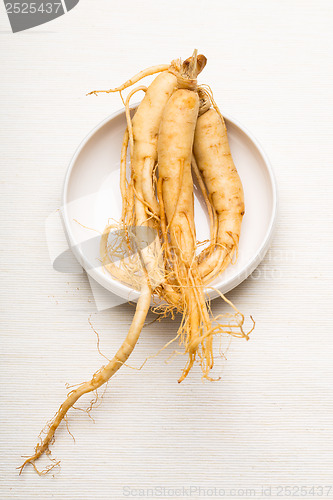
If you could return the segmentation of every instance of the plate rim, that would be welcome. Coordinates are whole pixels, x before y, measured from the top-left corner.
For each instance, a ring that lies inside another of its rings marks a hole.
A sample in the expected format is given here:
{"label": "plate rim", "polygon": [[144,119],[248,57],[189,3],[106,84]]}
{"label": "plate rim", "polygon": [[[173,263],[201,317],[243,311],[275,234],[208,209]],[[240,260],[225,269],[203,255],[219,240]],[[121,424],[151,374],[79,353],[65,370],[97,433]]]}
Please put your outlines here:
{"label": "plate rim", "polygon": [[[90,139],[104,126],[121,115],[125,114],[124,107],[109,115],[90,130],[77,147],[68,165],[63,184],[62,193],[62,201],[61,214],[67,240],[70,248],[79,263],[87,273],[91,277],[105,289],[126,300],[136,301],[140,297],[140,292],[114,279],[109,273],[104,280],[102,275],[90,267],[86,261],[85,257],[76,241],[72,232],[67,210],[68,200],[67,201],[69,183],[72,171],[78,157],[81,152]],[[230,278],[224,285],[221,293],[226,294],[247,279],[263,260],[270,246],[271,241],[273,237],[276,223],[278,207],[278,195],[276,178],[270,161],[268,157],[260,143],[250,130],[231,116],[227,114],[222,114],[225,120],[239,129],[246,135],[255,146],[260,154],[269,175],[269,179],[272,190],[272,211],[267,230],[260,246],[257,252],[248,263],[244,265],[235,276]],[[218,291],[206,286],[205,291],[206,296],[213,299],[219,296]],[[141,103],[134,103],[130,108],[135,109]],[[217,285],[215,288],[220,289]]]}

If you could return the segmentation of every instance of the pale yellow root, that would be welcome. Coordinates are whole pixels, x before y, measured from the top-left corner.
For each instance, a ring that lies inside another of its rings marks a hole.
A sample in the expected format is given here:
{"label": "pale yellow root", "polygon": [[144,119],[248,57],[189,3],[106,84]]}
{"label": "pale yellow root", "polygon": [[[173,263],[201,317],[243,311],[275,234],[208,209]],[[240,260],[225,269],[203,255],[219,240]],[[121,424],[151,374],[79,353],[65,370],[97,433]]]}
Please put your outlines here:
{"label": "pale yellow root", "polygon": [[132,119],[131,119],[129,103],[132,96],[139,91],[147,92],[147,87],[143,86],[134,89],[130,92],[126,98],[125,103],[125,110],[127,125],[128,132],[129,134],[130,150],[131,162],[133,158],[134,146],[134,141],[133,134]]}
{"label": "pale yellow root", "polygon": [[[157,77],[147,89],[142,87],[132,90],[125,101],[128,135],[124,137],[121,159],[121,173],[120,180],[123,203],[122,219],[124,231],[128,231],[130,223],[140,229],[142,235],[147,227],[147,242],[149,238],[148,230],[156,230],[156,241],[149,248],[145,248],[142,252],[146,260],[147,270],[152,280],[152,285],[158,286],[165,278],[159,257],[162,257],[162,251],[159,246],[158,231],[159,227],[157,215],[159,211],[159,206],[155,196],[153,182],[153,169],[157,159],[157,139],[158,131],[164,106],[169,97],[176,88],[176,76],[166,71]],[[135,256],[128,262],[124,261],[120,267],[111,262],[108,247],[108,233],[111,228],[107,227],[101,241],[101,251],[102,261],[105,267],[112,275],[135,287],[137,276],[130,273],[133,268],[128,264],[135,264]],[[145,90],[145,96],[135,113],[134,118],[131,120],[129,105],[131,96],[138,90]],[[130,143],[131,159],[131,180],[128,191],[126,188],[126,155],[128,142]],[[128,278],[134,282],[129,283]]]}
{"label": "pale yellow root", "polygon": [[146,203],[151,213],[155,215],[159,216],[160,212],[160,208],[154,193],[153,172],[156,162],[152,157],[146,157],[144,159],[141,174],[141,188],[142,196]]}
{"label": "pale yellow root", "polygon": [[120,92],[133,85],[142,79],[149,76],[168,70],[171,65],[156,65],[141,71],[122,84],[122,85],[113,89],[105,90],[96,90],[88,93],[87,95],[91,95],[93,94],[97,95],[99,93],[109,93]]}
{"label": "pale yellow root", "polygon": [[129,99],[133,92],[128,97],[125,104],[127,121],[127,127],[129,131],[129,137],[131,152],[131,176],[134,194],[133,198],[137,225],[145,225],[148,219],[151,215],[158,216],[159,212],[159,206],[155,196],[152,175],[155,164],[157,160],[157,140],[158,132],[163,110],[166,102],[175,89],[177,80],[175,76],[167,71],[165,71],[158,75],[148,88],[144,98],[138,107],[133,119],[131,119],[129,109]]}
{"label": "pale yellow root", "polygon": [[120,189],[123,202],[122,207],[122,214],[121,219],[124,224],[127,217],[127,213],[130,211],[129,204],[129,198],[127,198],[128,185],[126,175],[126,165],[127,151],[129,139],[128,127],[124,134],[121,152],[120,167]]}
{"label": "pale yellow root", "polygon": [[148,88],[144,98],[137,109],[132,121],[134,149],[133,157],[131,163],[135,188],[137,194],[143,201],[146,206],[146,213],[148,217],[151,213],[155,215],[159,215],[159,205],[155,195],[153,181],[153,170],[157,161],[157,142],[160,125],[164,108],[168,100],[176,88],[177,82],[177,77],[168,71],[166,71],[157,76]]}
{"label": "pale yellow root", "polygon": [[194,207],[193,202],[193,181],[191,173],[191,157],[194,131],[199,107],[199,100],[196,93],[185,89],[176,91],[169,100],[165,108],[158,141],[159,175],[162,180],[162,195],[171,243],[180,253],[183,263],[189,267],[192,261],[195,245]]}
{"label": "pale yellow root", "polygon": [[[127,98],[125,103],[128,133],[131,152],[131,181],[129,187],[130,191],[124,190],[126,175],[126,153],[128,141],[124,140],[121,161],[121,185],[123,204],[123,215],[122,220],[125,225],[129,225],[129,221],[142,228],[146,226],[153,229],[159,230],[159,205],[155,195],[153,179],[153,173],[157,160],[157,137],[164,107],[170,96],[175,90],[177,83],[177,77],[168,71],[164,71],[156,77],[146,91],[145,96],[136,111],[132,120],[130,116],[129,99],[136,90],[132,91]],[[122,274],[122,281],[126,273],[126,269],[118,271],[108,260],[107,253],[107,236],[105,235],[101,248],[104,263],[113,276],[115,271]],[[156,277],[156,260],[153,255],[151,260],[148,255],[147,269],[150,274],[153,273]],[[177,303],[178,299],[175,300],[173,291],[164,289],[163,293],[168,294],[170,301]],[[160,251],[156,242],[155,254],[159,255]],[[135,217],[133,221],[130,216],[134,211]],[[155,279],[155,284],[159,283]]]}
{"label": "pale yellow root", "polygon": [[[182,382],[194,364],[197,353],[206,378],[213,364],[211,340],[206,339],[199,348],[196,339],[205,334],[209,334],[211,327],[200,279],[196,271],[195,254],[195,235],[193,193],[193,181],[191,173],[191,163],[193,139],[199,107],[199,98],[197,93],[187,89],[179,89],[170,98],[165,108],[160,128],[158,143],[159,187],[158,191],[161,203],[164,208],[167,222],[167,229],[174,254],[174,267],[185,305],[184,312],[185,320],[181,328],[180,338],[189,356],[188,361],[178,382]],[[191,78],[191,88],[193,83]]]}
{"label": "pale yellow root", "polygon": [[179,63],[175,61],[168,65],[160,65],[149,68],[142,71],[117,88],[104,91],[94,91],[89,94],[96,94],[100,92],[120,92],[146,77],[157,73],[161,73],[148,88],[147,94],[139,106],[132,121],[129,115],[128,99],[125,104],[131,151],[131,181],[130,188],[133,192],[128,196],[123,198],[126,202],[123,206],[123,215],[126,210],[125,206],[132,205],[136,213],[136,222],[140,225],[144,223],[151,214],[158,216],[159,212],[159,206],[154,193],[154,188],[152,180],[152,173],[156,163],[157,157],[156,151],[158,130],[164,106],[170,96],[176,87],[177,77],[168,70],[175,71]]}
{"label": "pale yellow root", "polygon": [[97,389],[111,378],[126,361],[132,352],[138,340],[149,309],[151,296],[151,288],[147,279],[147,283],[143,285],[132,323],[126,338],[114,357],[109,363],[96,372],[91,380],[82,384],[77,388],[71,391],[51,422],[48,432],[46,436],[41,443],[36,446],[35,452],[31,457],[27,458],[20,468],[20,475],[25,467],[29,463],[33,464],[44,452],[48,451],[50,445],[53,439],[55,432],[59,425],[65,417],[68,411],[76,402],[82,396]]}
{"label": "pale yellow root", "polygon": [[215,243],[216,239],[217,227],[217,222],[216,213],[209,198],[206,187],[202,178],[201,172],[199,170],[194,156],[192,154],[192,168],[200,188],[207,208],[210,224],[210,239],[211,243]]}
{"label": "pale yellow root", "polygon": [[244,213],[244,196],[241,182],[232,158],[228,142],[227,132],[224,121],[213,107],[212,108],[198,118],[194,140],[194,155],[208,192],[213,207],[217,215],[217,232],[216,239],[208,250],[204,250],[198,259],[198,268],[204,283],[209,283],[227,267],[238,247],[242,220]]}

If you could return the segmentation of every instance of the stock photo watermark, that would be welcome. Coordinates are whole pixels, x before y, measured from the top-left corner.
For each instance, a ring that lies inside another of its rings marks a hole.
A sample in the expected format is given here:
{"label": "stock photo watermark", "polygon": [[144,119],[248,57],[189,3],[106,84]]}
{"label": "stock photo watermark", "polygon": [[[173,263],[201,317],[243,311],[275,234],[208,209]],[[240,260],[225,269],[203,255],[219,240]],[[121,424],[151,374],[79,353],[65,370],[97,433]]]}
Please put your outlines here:
{"label": "stock photo watermark", "polygon": [[65,14],[76,6],[79,2],[79,0],[48,0],[20,1],[11,1],[3,0],[13,33],[15,33],[29,29],[49,22]]}
{"label": "stock photo watermark", "polygon": [[158,486],[149,488],[143,488],[128,486],[123,486],[122,491],[123,497],[132,498],[138,497],[145,498],[188,498],[192,497],[199,498],[221,498],[225,497],[244,498],[250,498],[289,497],[331,497],[333,492],[333,485],[278,485],[270,486],[264,485],[257,488],[232,488],[206,487],[195,485],[184,487],[186,486],[174,487]]}

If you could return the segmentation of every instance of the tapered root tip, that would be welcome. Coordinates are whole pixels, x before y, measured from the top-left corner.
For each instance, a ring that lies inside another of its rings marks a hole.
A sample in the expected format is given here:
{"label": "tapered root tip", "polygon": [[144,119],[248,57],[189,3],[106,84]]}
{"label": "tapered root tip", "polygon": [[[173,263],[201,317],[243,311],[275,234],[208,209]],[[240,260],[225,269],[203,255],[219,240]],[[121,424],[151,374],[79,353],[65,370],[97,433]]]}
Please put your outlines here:
{"label": "tapered root tip", "polygon": [[32,458],[31,457],[27,459],[26,459],[22,465],[16,468],[19,470],[19,475],[21,475],[23,471],[23,470],[27,464],[32,463],[30,464],[34,465],[33,462]]}

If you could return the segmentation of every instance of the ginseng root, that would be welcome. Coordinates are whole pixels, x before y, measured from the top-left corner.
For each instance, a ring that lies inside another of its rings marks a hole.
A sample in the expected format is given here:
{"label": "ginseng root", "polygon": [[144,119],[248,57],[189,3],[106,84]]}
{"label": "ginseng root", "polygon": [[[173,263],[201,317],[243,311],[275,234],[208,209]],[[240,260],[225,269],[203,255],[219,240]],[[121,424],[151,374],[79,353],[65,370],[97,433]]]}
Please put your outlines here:
{"label": "ginseng root", "polygon": [[[36,447],[33,455],[25,460],[20,469],[20,474],[28,463],[40,474],[34,462],[45,453],[49,454],[56,430],[72,407],[83,395],[94,391],[107,382],[128,359],[138,340],[153,297],[164,300],[160,306],[164,314],[178,312],[182,313],[182,322],[175,339],[179,340],[188,356],[187,362],[178,381],[183,381],[196,361],[200,363],[203,378],[210,379],[210,371],[213,366],[213,335],[224,333],[249,339],[243,328],[244,318],[230,301],[221,294],[226,303],[234,309],[235,315],[225,314],[214,318],[205,296],[205,287],[226,268],[237,251],[244,208],[244,196],[241,182],[231,156],[225,125],[211,93],[197,86],[197,77],[206,65],[206,58],[195,50],[192,56],[184,61],[176,59],[169,65],[155,66],[142,71],[117,88],[104,91],[94,91],[89,94],[119,92],[123,100],[121,92],[148,76],[160,73],[148,87],[139,87],[130,91],[125,101],[127,125],[122,144],[120,164],[120,189],[123,203],[121,222],[107,225],[101,237],[100,250],[103,265],[112,275],[140,292],[133,320],[125,340],[111,361],[97,371],[89,382],[84,382],[70,392],[47,428],[46,435]],[[196,176],[207,206],[210,223],[210,244],[198,257],[195,226],[192,169]],[[145,91],[145,96],[133,115],[129,105],[131,96],[140,90]],[[130,147],[130,177],[127,181],[127,152]]]}
{"label": "ginseng root", "polygon": [[168,236],[170,238],[172,261],[171,265],[183,296],[185,320],[181,328],[180,337],[189,355],[188,362],[179,380],[180,383],[188,374],[198,355],[203,372],[203,376],[208,378],[208,374],[213,365],[212,340],[210,335],[211,325],[201,282],[196,268],[195,253],[196,244],[193,197],[193,181],[191,171],[192,150],[195,130],[199,109],[199,97],[196,91],[196,79],[198,74],[203,68],[205,63],[202,56],[199,60],[195,50],[192,58],[184,62],[183,69],[177,80],[180,88],[173,93],[165,107],[160,128],[158,143],[159,178],[161,179],[161,194],[167,222]]}
{"label": "ginseng root", "polygon": [[199,271],[204,283],[209,283],[221,273],[230,263],[233,255],[237,252],[243,215],[245,210],[242,184],[232,158],[228,141],[226,127],[223,119],[213,107],[198,117],[194,139],[194,155],[208,192],[209,197],[217,219],[216,236],[209,248],[203,251],[198,260]]}

